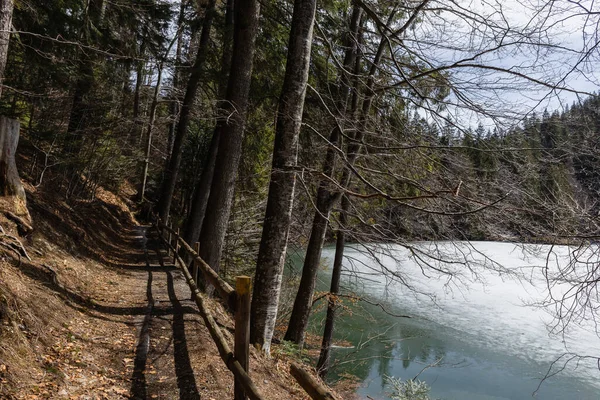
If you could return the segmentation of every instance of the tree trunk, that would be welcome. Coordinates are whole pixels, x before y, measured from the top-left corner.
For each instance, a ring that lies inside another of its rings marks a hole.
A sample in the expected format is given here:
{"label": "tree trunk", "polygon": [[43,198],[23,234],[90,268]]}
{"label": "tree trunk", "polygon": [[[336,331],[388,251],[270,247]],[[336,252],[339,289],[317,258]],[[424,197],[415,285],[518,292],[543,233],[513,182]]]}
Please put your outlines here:
{"label": "tree trunk", "polygon": [[221,59],[221,77],[218,91],[220,99],[224,98],[226,96],[227,92],[228,79],[231,67],[232,51],[234,28],[234,0],[226,0],[225,21],[223,43],[223,51]]}
{"label": "tree trunk", "polygon": [[304,343],[306,328],[312,305],[313,297],[316,281],[316,276],[320,265],[321,255],[323,245],[328,226],[328,221],[331,209],[333,204],[330,200],[330,191],[322,185],[318,190],[317,201],[317,210],[314,216],[310,237],[303,266],[301,279],[284,340],[294,342],[301,348]]}
{"label": "tree trunk", "polygon": [[173,144],[173,147],[168,168],[165,172],[165,178],[158,204],[158,211],[160,216],[164,221],[168,217],[176,184],[182,156],[183,146],[187,132],[187,128],[191,118],[191,113],[194,103],[208,49],[211,28],[214,15],[216,0],[211,0],[207,8],[203,23],[201,36],[197,54],[188,82],[184,99],[181,108],[179,120]]}
{"label": "tree trunk", "polygon": [[[215,128],[205,163],[198,183],[195,190],[190,213],[188,217],[184,231],[184,240],[192,245],[198,241],[205,214],[211,187],[219,142],[219,130]],[[221,60],[221,70],[219,86],[219,98],[223,98],[226,96],[227,84],[231,63],[231,57],[233,37],[233,0],[227,0],[225,19],[225,32],[223,44],[223,52]]]}
{"label": "tree trunk", "polygon": [[340,289],[340,281],[345,245],[345,231],[347,224],[347,213],[349,206],[349,200],[345,195],[342,199],[342,205],[340,215],[340,226],[337,231],[336,246],[336,250],[334,259],[328,304],[320,355],[317,365],[317,370],[320,377],[325,378],[329,369],[331,348],[334,330],[334,325],[337,308],[338,296]]}
{"label": "tree trunk", "polygon": [[[67,131],[69,134],[74,135],[85,126],[85,118],[87,107],[85,103],[86,97],[92,88],[94,81],[93,59],[87,51],[80,50],[80,54],[78,62],[79,66],[69,121]],[[90,29],[89,24],[98,27],[103,23],[105,5],[103,0],[87,0],[80,37],[83,44],[90,46],[92,41],[89,34]],[[75,144],[74,153],[77,149],[79,140],[72,138],[70,139]]]}
{"label": "tree trunk", "polygon": [[[134,146],[139,135],[143,127],[143,123],[141,119],[140,105],[141,91],[145,75],[145,60],[138,60],[136,67],[136,82],[134,91],[133,112],[134,129],[132,133],[130,133],[129,140],[130,144]],[[143,58],[145,51],[145,40],[142,40],[139,51],[138,57]]]}
{"label": "tree trunk", "polygon": [[[329,215],[334,204],[333,197],[326,181],[321,181],[317,192],[316,209],[303,267],[301,280],[286,333],[284,339],[295,343],[302,347],[304,342],[306,328],[310,314],[316,279],[321,257],[321,253],[328,226]],[[359,33],[359,29],[362,13],[361,9],[355,5],[351,18],[350,33],[347,39],[347,48],[344,63],[344,70],[349,70],[354,66],[357,52],[356,38]],[[329,140],[332,144],[328,147],[323,166],[323,174],[328,177],[333,177],[337,155],[337,150],[333,147],[338,147],[341,133],[337,125],[332,131]],[[349,96],[349,79],[343,70],[341,82],[342,87],[338,103],[338,109],[344,110]]]}
{"label": "tree trunk", "polygon": [[[325,209],[319,209],[319,200],[317,204],[317,212],[313,223],[313,227],[302,272],[301,280],[286,334],[286,340],[292,341],[302,347],[304,343],[305,334],[311,310],[317,273],[320,263],[321,253],[328,224],[328,220],[331,209],[342,193],[330,193],[326,185],[322,184],[319,189],[322,193],[318,193],[318,197],[322,196],[328,200],[322,202],[329,207]],[[355,135],[353,142],[348,145],[347,152],[348,156],[346,161],[347,165],[344,169],[340,182],[341,187],[346,187],[351,177],[349,166],[353,165],[360,150],[360,142],[364,136],[367,121],[374,95],[374,76],[377,70],[387,43],[386,39],[382,37],[369,71],[361,113],[358,130]],[[393,19],[393,12],[389,18]]]}
{"label": "tree trunk", "polygon": [[268,355],[276,320],[283,269],[286,255],[289,231],[291,220],[296,179],[295,168],[297,163],[298,141],[301,125],[308,77],[316,4],[316,0],[295,0],[289,42],[285,78],[279,102],[269,192],[255,275],[251,312],[252,326],[251,343],[260,345],[263,351]]}
{"label": "tree trunk", "polygon": [[[88,59],[88,56],[82,55],[79,61],[78,76],[75,86],[67,130],[68,134],[72,135],[69,139],[69,143],[76,141],[74,136],[78,135],[85,125],[85,117],[87,106],[85,102],[86,95],[90,92],[93,84],[93,69],[91,65],[91,60]],[[76,151],[76,147],[70,146],[69,150],[74,154]]]}
{"label": "tree trunk", "polygon": [[169,110],[172,120],[168,128],[167,151],[166,150],[167,155],[165,159],[165,169],[167,169],[170,161],[177,124],[179,112],[179,105],[180,97],[178,93],[180,82],[180,77],[181,73],[180,69],[182,61],[181,60],[183,44],[183,31],[182,27],[185,16],[185,8],[187,1],[185,0],[181,0],[178,21],[178,28],[177,41],[175,62],[173,74],[172,86],[173,86],[171,102],[169,108]]}
{"label": "tree trunk", "polygon": [[160,92],[163,70],[164,66],[162,61],[159,66],[157,82],[154,92],[150,111],[149,122],[146,136],[145,157],[142,164],[142,173],[140,185],[137,196],[139,202],[143,202],[146,189],[150,155],[151,155],[152,136],[158,103],[158,99]]}
{"label": "tree trunk", "polygon": [[12,24],[13,0],[0,0],[0,96],[1,98],[4,82],[5,70],[8,54],[10,36]]}
{"label": "tree trunk", "polygon": [[18,170],[16,165],[15,158],[19,138],[20,124],[18,120],[11,119],[4,116],[0,116],[0,196],[6,197],[1,202],[2,208],[28,220],[29,222],[30,218],[26,205],[26,197],[24,188],[19,177]]}
{"label": "tree trunk", "polygon": [[[93,53],[79,48],[78,68],[67,129],[67,135],[65,147],[68,162],[64,177],[68,180],[66,196],[68,197],[74,193],[78,187],[80,182],[78,170],[80,170],[80,155],[84,141],[84,133],[88,123],[87,119],[91,108],[89,97],[95,82],[94,61],[95,59]],[[93,42],[90,36],[91,26],[98,28],[103,24],[104,4],[103,0],[87,0],[81,28],[80,39],[85,46],[92,46]]]}
{"label": "tree trunk", "polygon": [[200,237],[201,246],[200,255],[213,268],[218,271],[220,258],[228,221],[232,207],[235,184],[241,154],[255,48],[255,41],[258,30],[260,7],[258,0],[237,0],[234,7],[235,23],[232,60],[226,99],[226,107],[231,113],[231,119],[218,121],[218,127],[220,134],[216,165],[207,208],[207,213],[204,220]]}
{"label": "tree trunk", "polygon": [[[218,150],[220,133],[216,127],[212,136],[208,153],[199,181],[196,187],[192,201],[192,206],[184,230],[184,240],[191,245],[197,242],[199,238],[205,216],[212,183]],[[197,276],[193,278],[199,278]]]}
{"label": "tree trunk", "polygon": [[[350,204],[348,197],[342,195],[342,201],[340,215],[340,227],[337,231],[336,248],[332,273],[326,318],[320,354],[317,366],[317,370],[321,379],[327,375],[330,364],[330,357],[334,328],[335,317],[337,309],[336,303],[339,292],[339,283],[341,275],[345,246],[345,231],[347,224],[347,215]],[[341,181],[341,185],[345,188],[349,187],[352,176],[349,166],[353,165],[361,149],[360,143],[363,139],[366,128],[366,122],[374,94],[373,87],[373,74],[381,58],[383,47],[381,43],[375,58],[367,84],[366,96],[363,102],[362,112],[359,124],[359,128],[354,137],[354,141],[348,145],[348,155],[347,160],[348,166],[344,170]],[[356,110],[358,103],[358,97],[355,93],[352,100],[352,109]],[[357,73],[358,65],[354,72]]]}
{"label": "tree trunk", "polygon": [[[302,347],[304,343],[305,334],[311,310],[317,274],[320,263],[321,253],[328,224],[328,220],[331,209],[341,194],[340,192],[331,193],[326,185],[322,184],[319,189],[315,216],[302,272],[301,280],[286,334],[285,339],[291,341]],[[355,135],[353,142],[348,144],[346,164],[340,182],[341,187],[346,187],[351,177],[351,172],[349,166],[353,165],[360,150],[360,142],[364,136],[367,120],[375,93],[373,89],[375,75],[387,44],[386,38],[381,38],[379,45],[369,71],[361,113],[358,130]],[[394,12],[390,16],[390,20],[394,17]],[[320,204],[326,207],[321,209]],[[329,167],[326,162],[325,169]]]}

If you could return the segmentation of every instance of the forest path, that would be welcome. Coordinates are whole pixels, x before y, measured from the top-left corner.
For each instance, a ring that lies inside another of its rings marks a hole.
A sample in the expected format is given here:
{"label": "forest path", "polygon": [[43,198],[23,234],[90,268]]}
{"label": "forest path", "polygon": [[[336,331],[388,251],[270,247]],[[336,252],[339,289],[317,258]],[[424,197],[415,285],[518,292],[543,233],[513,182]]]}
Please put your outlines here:
{"label": "forest path", "polygon": [[[234,378],[223,362],[191,296],[190,290],[181,272],[167,255],[155,228],[138,224],[126,207],[113,197],[107,195],[104,201],[69,203],[48,196],[36,198],[32,195],[29,203],[40,234],[29,242],[37,250],[30,252],[36,255],[33,262],[5,269],[5,281],[20,285],[21,298],[35,309],[31,322],[22,327],[32,339],[26,351],[31,351],[30,368],[22,368],[26,373],[14,383],[10,399],[79,399],[83,400],[108,399],[195,399],[216,400],[233,398]],[[288,372],[289,364],[284,357],[265,358],[251,347],[250,362],[250,376],[268,400],[306,399],[304,392],[294,383]],[[207,299],[206,304],[226,339],[232,347],[234,325],[230,314],[216,301]],[[19,343],[28,343],[22,337]]]}
{"label": "forest path", "polygon": [[[88,264],[85,270],[94,273],[76,273],[81,280],[69,280],[59,274],[57,287],[50,285],[75,313],[59,329],[51,329],[55,342],[47,357],[47,371],[33,390],[38,396],[21,398],[49,399],[179,399],[184,400],[233,398],[233,376],[224,365],[195,305],[190,299],[190,291],[181,271],[176,268],[162,247],[156,230],[148,226],[129,225],[122,227],[112,241],[96,242],[102,249],[102,261]],[[230,320],[216,302],[212,307],[218,321],[226,330],[232,328]],[[75,264],[65,264],[67,269],[76,269]]]}
{"label": "forest path", "polygon": [[[134,357],[126,366],[131,369],[129,399],[149,399],[153,398],[189,400],[198,399],[216,400],[233,399],[234,380],[233,375],[224,364],[191,296],[191,292],[182,272],[173,265],[173,257],[167,255],[156,229],[141,226],[136,228],[138,247],[143,252],[146,265],[134,276],[137,281],[135,301],[140,306],[142,291],[144,287],[145,314],[135,317],[137,339]],[[303,399],[309,398],[293,381],[286,371],[290,368],[287,363],[280,369],[277,360],[262,358],[251,347],[250,374],[265,398],[274,400]],[[234,326],[231,317],[218,302],[209,300],[206,304],[232,347]]]}
{"label": "forest path", "polygon": [[202,323],[195,315],[194,304],[189,300],[190,296],[189,290],[181,273],[172,265],[167,264],[166,255],[160,248],[156,235],[148,237],[153,231],[145,227],[138,227],[140,246],[143,250],[146,258],[146,271],[141,272],[145,275],[145,314],[137,317],[135,323],[138,333],[134,359],[132,363],[126,363],[126,367],[132,368],[130,395],[132,399],[162,398],[199,399],[200,395],[191,364],[185,324],[197,326]]}
{"label": "forest path", "polygon": [[123,278],[115,294],[118,302],[137,312],[132,313],[132,323],[137,334],[133,356],[123,358],[123,367],[130,379],[129,398],[136,399],[174,399],[191,400],[203,398],[218,398],[232,386],[233,379],[227,377],[214,345],[194,304],[190,299],[190,291],[181,272],[173,266],[172,260],[162,248],[157,232],[149,226],[137,226],[129,232],[134,238],[129,243],[137,245],[130,252],[132,264],[123,265]]}

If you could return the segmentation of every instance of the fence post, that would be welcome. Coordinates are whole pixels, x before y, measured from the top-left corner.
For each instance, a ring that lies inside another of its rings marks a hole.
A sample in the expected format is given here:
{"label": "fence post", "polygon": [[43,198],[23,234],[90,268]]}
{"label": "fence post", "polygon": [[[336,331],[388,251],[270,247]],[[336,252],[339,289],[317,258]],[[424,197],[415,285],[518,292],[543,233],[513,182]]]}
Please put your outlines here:
{"label": "fence post", "polygon": [[[168,258],[171,254],[171,251],[170,246],[172,242],[172,237],[171,230],[169,229],[167,229],[168,234],[168,238],[167,241],[169,245],[168,247],[167,245],[167,254]],[[169,219],[167,224],[168,228],[172,228],[172,224],[170,220]]]}
{"label": "fence post", "polygon": [[[198,283],[199,278],[198,267],[199,269],[198,264],[196,260],[196,257],[193,258],[192,269],[192,276],[197,286],[198,286],[199,282]],[[194,245],[194,250],[198,255],[200,252],[200,242],[196,242]]]}
{"label": "fence post", "polygon": [[[235,334],[234,353],[235,357],[239,362],[244,370],[248,373],[249,367],[249,347],[250,325],[250,312],[251,278],[247,276],[238,276],[236,279],[236,299],[235,322]],[[236,379],[235,386],[235,400],[246,400],[247,397],[240,383]]]}
{"label": "fence post", "polygon": [[173,247],[174,247],[175,251],[174,250],[173,262],[176,267],[177,265],[177,259],[179,251],[180,246],[179,241],[179,237],[180,229],[178,228],[175,235],[175,243]]}

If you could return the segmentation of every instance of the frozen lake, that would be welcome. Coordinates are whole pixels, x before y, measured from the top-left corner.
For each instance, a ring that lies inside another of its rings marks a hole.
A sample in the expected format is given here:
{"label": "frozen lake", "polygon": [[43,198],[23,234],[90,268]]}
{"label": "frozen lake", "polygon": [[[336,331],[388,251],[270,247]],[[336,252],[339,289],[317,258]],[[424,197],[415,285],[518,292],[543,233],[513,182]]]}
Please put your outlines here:
{"label": "frozen lake", "polygon": [[[363,398],[389,399],[390,388],[385,379],[390,376],[407,379],[417,376],[431,386],[431,397],[435,399],[531,399],[533,394],[540,399],[600,399],[600,372],[595,358],[573,360],[558,374],[550,377],[538,386],[556,359],[563,357],[553,370],[561,369],[571,354],[586,356],[600,356],[600,342],[593,321],[575,318],[565,331],[553,333],[549,330],[556,308],[539,306],[549,295],[547,276],[551,277],[567,265],[573,266],[572,274],[565,277],[571,280],[596,267],[597,255],[591,250],[576,252],[565,246],[523,246],[507,243],[483,242],[460,243],[416,243],[411,250],[395,246],[356,247],[347,249],[343,287],[367,298],[372,303],[380,303],[387,313],[378,305],[349,306],[353,313],[346,312],[338,319],[335,338],[348,340],[354,348],[335,349],[332,379],[346,372],[356,375],[362,383],[357,393]],[[319,290],[327,290],[334,249],[326,248],[323,253],[324,263],[330,268],[320,276]],[[550,291],[556,297],[561,297],[573,285],[563,281]],[[321,312],[313,320],[314,331],[320,333]],[[591,290],[589,299],[592,305],[598,304],[597,292]],[[393,317],[388,313],[410,315],[410,319]],[[574,263],[573,254],[579,257],[578,263]]]}

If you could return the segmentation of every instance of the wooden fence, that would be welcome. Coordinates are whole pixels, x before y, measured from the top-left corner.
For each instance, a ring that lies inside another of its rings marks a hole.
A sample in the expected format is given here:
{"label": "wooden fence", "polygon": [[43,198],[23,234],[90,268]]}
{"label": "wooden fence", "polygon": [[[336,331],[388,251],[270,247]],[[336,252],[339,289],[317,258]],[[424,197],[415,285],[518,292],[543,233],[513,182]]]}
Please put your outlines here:
{"label": "wooden fence", "polygon": [[[264,400],[263,396],[248,375],[249,359],[250,307],[250,296],[251,278],[243,276],[236,277],[236,286],[235,290],[216,273],[180,236],[178,231],[172,229],[157,218],[155,224],[161,238],[167,246],[169,253],[173,252],[174,264],[181,269],[192,292],[192,296],[194,300],[224,363],[233,374],[235,378],[235,400],[244,400],[248,398],[252,400]],[[234,313],[235,317],[234,350],[233,353],[206,305],[205,298],[199,289],[195,279],[196,271],[201,271],[205,279],[215,288],[216,292]],[[186,253],[193,261],[194,278],[189,270],[180,253]]]}
{"label": "wooden fence", "polygon": [[[173,252],[173,263],[181,269],[192,292],[192,297],[195,302],[224,363],[233,374],[235,378],[234,400],[241,400],[263,400],[264,398],[248,375],[249,357],[251,278],[244,276],[236,276],[236,286],[235,290],[216,273],[199,255],[199,243],[195,243],[194,250],[179,234],[179,230],[174,230],[159,219],[155,218],[155,225],[160,237],[166,245],[169,253]],[[216,292],[234,313],[235,324],[234,341],[234,351],[232,352],[216,322],[206,306],[204,297],[195,280],[199,275],[200,271],[205,280],[214,287]],[[321,383],[298,365],[292,364],[289,369],[291,374],[313,400],[335,400],[336,398],[329,388]],[[192,274],[188,269],[185,261],[188,257],[193,260]],[[181,258],[182,252],[188,256]]]}

